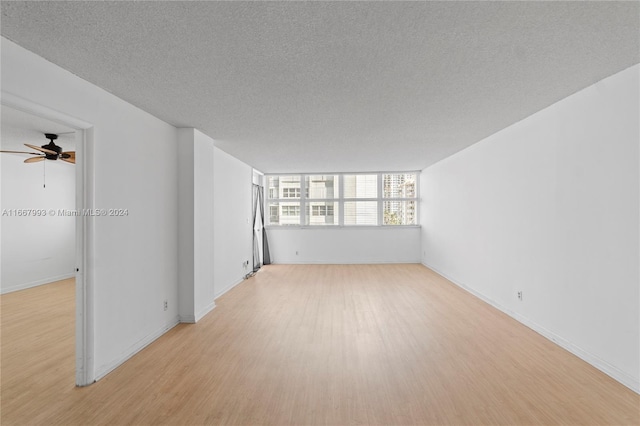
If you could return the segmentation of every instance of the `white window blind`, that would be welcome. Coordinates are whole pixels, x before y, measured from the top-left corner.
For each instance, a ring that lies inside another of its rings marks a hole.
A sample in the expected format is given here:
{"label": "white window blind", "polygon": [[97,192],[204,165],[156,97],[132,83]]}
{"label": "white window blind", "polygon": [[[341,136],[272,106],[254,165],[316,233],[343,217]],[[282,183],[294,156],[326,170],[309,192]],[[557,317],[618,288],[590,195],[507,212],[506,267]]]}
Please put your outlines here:
{"label": "white window blind", "polygon": [[344,199],[355,198],[377,198],[378,190],[377,185],[378,175],[343,175],[344,185]]}
{"label": "white window blind", "polygon": [[378,201],[344,201],[344,207],[345,211],[344,216],[344,225],[367,225],[374,226],[378,224]]}
{"label": "white window blind", "polygon": [[339,175],[309,175],[305,177],[306,193],[307,198],[312,199],[335,199],[339,198]]}

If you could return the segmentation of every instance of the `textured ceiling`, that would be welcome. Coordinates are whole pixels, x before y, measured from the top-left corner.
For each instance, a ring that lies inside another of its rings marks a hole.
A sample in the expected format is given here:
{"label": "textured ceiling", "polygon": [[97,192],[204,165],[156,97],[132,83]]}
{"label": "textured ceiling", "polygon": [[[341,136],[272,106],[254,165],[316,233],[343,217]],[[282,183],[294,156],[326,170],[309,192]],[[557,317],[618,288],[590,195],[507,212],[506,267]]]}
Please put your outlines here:
{"label": "textured ceiling", "polygon": [[214,139],[220,148],[264,172],[402,170],[423,168],[575,92],[640,61],[639,31],[640,6],[638,2],[179,2],[2,2],[1,33],[7,38],[174,125],[196,127]]}

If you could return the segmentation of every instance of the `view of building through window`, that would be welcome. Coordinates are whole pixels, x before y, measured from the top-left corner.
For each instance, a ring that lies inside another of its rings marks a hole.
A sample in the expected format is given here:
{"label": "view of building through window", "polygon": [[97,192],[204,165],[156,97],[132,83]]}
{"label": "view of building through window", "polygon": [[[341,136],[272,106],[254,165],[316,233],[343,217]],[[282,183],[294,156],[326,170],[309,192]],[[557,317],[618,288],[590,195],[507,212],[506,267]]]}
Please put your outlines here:
{"label": "view of building through window", "polygon": [[[383,224],[389,225],[416,224],[416,173],[403,174],[383,174],[383,197],[385,200],[383,204]],[[397,199],[392,201],[386,199]]]}
{"label": "view of building through window", "polygon": [[418,172],[406,173],[335,174],[319,175],[267,175],[268,197],[266,201],[269,220],[268,225],[275,226],[293,225],[298,226],[369,226],[392,225],[417,225],[417,186]]}

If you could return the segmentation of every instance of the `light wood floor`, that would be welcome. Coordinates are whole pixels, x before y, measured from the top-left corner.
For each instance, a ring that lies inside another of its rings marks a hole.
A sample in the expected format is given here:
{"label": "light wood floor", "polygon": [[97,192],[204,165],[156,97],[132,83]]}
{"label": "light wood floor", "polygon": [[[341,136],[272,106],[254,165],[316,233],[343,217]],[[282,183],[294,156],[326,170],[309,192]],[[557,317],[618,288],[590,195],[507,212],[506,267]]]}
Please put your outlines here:
{"label": "light wood floor", "polygon": [[217,300],[217,308],[195,325],[179,325],[96,384],[83,388],[74,388],[74,291],[70,280],[2,296],[1,425],[186,424],[326,424],[335,425],[358,424],[544,424],[640,424],[640,396],[554,344],[419,265],[325,265],[303,266],[271,265]]}

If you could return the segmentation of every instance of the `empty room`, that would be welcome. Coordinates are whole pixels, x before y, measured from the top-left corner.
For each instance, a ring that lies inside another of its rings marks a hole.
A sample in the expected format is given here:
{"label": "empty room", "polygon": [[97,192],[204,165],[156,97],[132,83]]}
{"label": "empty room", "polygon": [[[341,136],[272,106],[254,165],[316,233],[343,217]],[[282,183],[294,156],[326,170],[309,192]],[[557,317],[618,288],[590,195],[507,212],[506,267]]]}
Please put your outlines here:
{"label": "empty room", "polygon": [[0,286],[0,424],[5,425],[349,425],[640,425],[640,3],[633,1],[360,1],[356,2],[294,1],[1,1]]}

